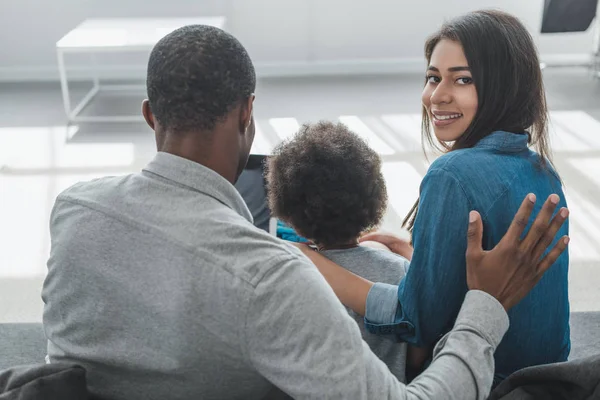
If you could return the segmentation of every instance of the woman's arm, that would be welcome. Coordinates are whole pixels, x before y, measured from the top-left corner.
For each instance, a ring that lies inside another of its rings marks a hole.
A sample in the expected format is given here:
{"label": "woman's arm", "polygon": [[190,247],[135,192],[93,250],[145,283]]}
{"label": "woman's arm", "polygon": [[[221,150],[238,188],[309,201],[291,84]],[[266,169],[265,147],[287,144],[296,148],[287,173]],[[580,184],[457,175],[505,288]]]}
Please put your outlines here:
{"label": "woman's arm", "polygon": [[451,329],[467,290],[466,273],[467,223],[470,211],[476,209],[458,179],[453,173],[442,168],[433,168],[427,173],[421,185],[419,207],[412,235],[414,247],[410,267],[406,276],[399,285],[398,300],[402,306],[392,325],[394,333],[398,334],[402,340],[424,347],[433,345],[445,333]]}

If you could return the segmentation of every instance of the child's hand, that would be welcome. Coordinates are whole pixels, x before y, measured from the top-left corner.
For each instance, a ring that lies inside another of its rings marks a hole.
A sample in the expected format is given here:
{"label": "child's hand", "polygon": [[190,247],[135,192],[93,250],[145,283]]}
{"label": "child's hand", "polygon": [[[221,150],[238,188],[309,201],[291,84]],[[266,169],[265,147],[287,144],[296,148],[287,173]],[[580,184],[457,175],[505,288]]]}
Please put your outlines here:
{"label": "child's hand", "polygon": [[365,241],[361,241],[360,244],[361,247],[367,247],[379,250],[382,250],[390,252],[392,250],[385,245],[379,242],[367,240]]}
{"label": "child's hand", "polygon": [[389,248],[392,252],[404,257],[408,260],[411,260],[413,253],[413,248],[410,244],[408,240],[400,237],[394,234],[380,231],[369,233],[360,238],[359,242],[363,242],[370,241],[377,242],[382,244]]}

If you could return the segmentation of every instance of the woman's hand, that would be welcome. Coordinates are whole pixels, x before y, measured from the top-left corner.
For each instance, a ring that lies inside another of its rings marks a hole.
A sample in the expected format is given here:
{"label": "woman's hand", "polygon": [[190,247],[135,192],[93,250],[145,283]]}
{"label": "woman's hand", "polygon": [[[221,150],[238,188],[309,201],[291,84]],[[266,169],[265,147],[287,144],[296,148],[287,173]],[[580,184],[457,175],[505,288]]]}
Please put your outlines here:
{"label": "woman's hand", "polygon": [[380,231],[369,233],[361,237],[359,241],[362,243],[367,241],[376,242],[383,244],[393,252],[405,258],[410,261],[412,258],[413,252],[413,248],[408,240],[391,233]]}

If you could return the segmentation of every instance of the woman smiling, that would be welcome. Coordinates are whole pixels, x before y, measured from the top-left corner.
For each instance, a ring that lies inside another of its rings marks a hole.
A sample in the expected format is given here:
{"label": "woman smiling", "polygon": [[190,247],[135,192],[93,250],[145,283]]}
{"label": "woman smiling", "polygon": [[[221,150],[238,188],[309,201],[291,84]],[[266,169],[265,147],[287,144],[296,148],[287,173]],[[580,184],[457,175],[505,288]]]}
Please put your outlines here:
{"label": "woman smiling", "polygon": [[[493,248],[506,232],[514,214],[527,193],[533,192],[541,199],[557,192],[548,200],[562,207],[566,206],[560,179],[552,165],[548,141],[546,100],[537,52],[531,36],[517,18],[499,11],[480,11],[464,15],[445,24],[425,44],[425,55],[428,63],[422,99],[423,109],[423,141],[433,145],[445,153],[431,165],[421,185],[419,199],[405,220],[405,226],[411,231],[414,251],[407,275],[398,286],[353,280],[317,257],[312,257],[335,290],[338,283],[356,285],[356,290],[336,291],[343,303],[365,314],[368,329],[375,334],[394,333],[402,340],[419,347],[431,348],[452,327],[467,290],[465,271],[465,253],[467,246],[467,221],[470,210],[477,210],[483,218],[484,230],[483,245],[485,249]],[[528,366],[567,360],[570,348],[568,288],[568,256],[565,252],[526,298],[509,312],[511,326],[495,354],[497,382],[517,370]],[[379,240],[393,248],[400,241],[389,236],[371,235],[369,240]],[[560,236],[568,234],[568,224],[561,228]]]}

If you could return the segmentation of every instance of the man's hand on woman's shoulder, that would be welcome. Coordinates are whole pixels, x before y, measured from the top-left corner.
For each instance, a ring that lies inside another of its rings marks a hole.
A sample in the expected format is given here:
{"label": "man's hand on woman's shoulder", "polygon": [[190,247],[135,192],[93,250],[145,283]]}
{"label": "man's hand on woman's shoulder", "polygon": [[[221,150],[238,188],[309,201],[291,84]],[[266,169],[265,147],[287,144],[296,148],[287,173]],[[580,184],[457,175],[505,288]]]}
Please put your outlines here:
{"label": "man's hand on woman's shoulder", "polygon": [[547,249],[553,242],[557,233],[567,218],[569,213],[567,208],[561,208],[552,219],[560,197],[555,194],[549,196],[525,237],[520,239],[527,225],[536,201],[535,195],[529,194],[523,202],[514,218],[508,231],[497,245],[491,251],[484,251],[482,247],[483,227],[480,215],[475,210],[470,213],[468,233],[468,244],[466,256],[467,270],[467,284],[470,290],[482,290],[493,296],[508,310],[526,296],[567,247],[569,240],[568,236],[561,237],[552,249],[542,258]]}

